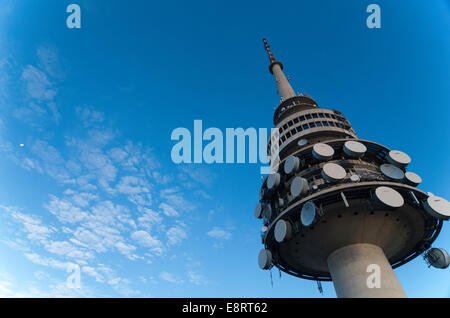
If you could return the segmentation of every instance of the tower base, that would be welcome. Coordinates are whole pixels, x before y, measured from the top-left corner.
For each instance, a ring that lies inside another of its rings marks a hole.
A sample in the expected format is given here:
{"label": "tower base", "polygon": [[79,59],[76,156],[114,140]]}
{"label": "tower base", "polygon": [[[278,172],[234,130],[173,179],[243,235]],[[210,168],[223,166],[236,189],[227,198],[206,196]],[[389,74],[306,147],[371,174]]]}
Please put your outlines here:
{"label": "tower base", "polygon": [[346,246],[338,249],[331,253],[327,260],[329,271],[331,275],[337,296],[341,298],[403,298],[407,297],[383,251],[380,247],[372,244],[361,243]]}

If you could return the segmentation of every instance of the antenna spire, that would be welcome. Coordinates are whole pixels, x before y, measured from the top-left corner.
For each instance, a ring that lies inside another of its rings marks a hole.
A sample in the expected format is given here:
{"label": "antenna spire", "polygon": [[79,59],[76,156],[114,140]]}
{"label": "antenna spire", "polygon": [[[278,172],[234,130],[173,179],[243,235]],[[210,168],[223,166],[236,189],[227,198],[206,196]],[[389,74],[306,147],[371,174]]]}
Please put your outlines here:
{"label": "antenna spire", "polygon": [[265,46],[265,48],[268,54],[269,60],[271,64],[277,61],[276,60],[276,59],[272,52],[271,53],[270,46],[268,44],[266,39],[264,38],[263,37],[263,42]]}
{"label": "antenna spire", "polygon": [[296,96],[296,95],[285,75],[283,72],[283,66],[281,62],[277,61],[268,44],[266,39],[263,37],[263,42],[269,58],[270,63],[269,67],[269,71],[274,75],[281,100],[283,101],[289,98]]}

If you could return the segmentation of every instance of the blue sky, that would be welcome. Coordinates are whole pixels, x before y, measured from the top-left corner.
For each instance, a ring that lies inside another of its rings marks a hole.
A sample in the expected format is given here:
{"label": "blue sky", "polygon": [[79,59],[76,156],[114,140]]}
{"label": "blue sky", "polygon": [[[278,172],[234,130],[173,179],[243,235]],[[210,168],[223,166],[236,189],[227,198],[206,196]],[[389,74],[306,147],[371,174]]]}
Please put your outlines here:
{"label": "blue sky", "polygon": [[[312,95],[321,107],[341,110],[350,121],[359,136],[408,153],[413,158],[409,168],[423,177],[421,189],[450,199],[449,141],[450,109],[450,7],[448,1],[376,1],[381,7],[382,29],[368,29],[365,24],[368,1],[230,1],[219,3],[215,1],[134,1],[20,1],[0,0],[0,296],[188,297],[335,297],[332,283],[325,283],[323,296],[317,290],[316,283],[273,273],[273,289],[268,271],[260,271],[257,264],[260,224],[253,216],[261,179],[258,164],[175,165],[171,160],[171,131],[179,126],[193,129],[193,119],[202,119],[204,127],[271,127],[273,110],[279,101],[261,40],[265,36],[277,58],[283,62],[295,90]],[[422,259],[418,258],[395,271],[409,297],[450,297],[450,272],[427,268]],[[76,2],[81,7],[82,29],[66,28],[66,5]],[[68,289],[66,267],[71,262],[81,267],[81,289]],[[434,246],[449,248],[450,233],[446,224]]]}

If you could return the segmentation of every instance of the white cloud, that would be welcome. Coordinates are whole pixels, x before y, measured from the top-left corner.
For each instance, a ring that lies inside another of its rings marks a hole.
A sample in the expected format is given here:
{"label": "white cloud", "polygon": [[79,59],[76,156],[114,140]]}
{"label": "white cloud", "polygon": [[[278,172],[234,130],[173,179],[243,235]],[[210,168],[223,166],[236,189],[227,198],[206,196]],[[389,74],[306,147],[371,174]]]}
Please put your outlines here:
{"label": "white cloud", "polygon": [[150,187],[148,183],[143,179],[135,176],[125,176],[123,177],[122,177],[119,183],[116,188],[117,188],[118,192],[126,194],[133,194],[148,193]]}
{"label": "white cloud", "polygon": [[32,241],[41,242],[45,242],[55,230],[54,228],[43,225],[40,219],[35,216],[30,215],[26,215],[13,208],[1,206],[0,207],[4,210],[10,213],[11,217],[16,221],[21,223],[23,225],[23,229],[27,234],[27,238]]}
{"label": "white cloud", "polygon": [[162,272],[161,272],[159,277],[161,278],[161,279],[174,284],[182,284],[183,282],[184,281],[180,279],[175,277],[174,275],[168,272],[164,271]]}
{"label": "white cloud", "polygon": [[128,200],[134,204],[139,208],[140,207],[150,206],[152,203],[152,195],[149,193],[142,193],[140,194],[132,194],[128,196]]}
{"label": "white cloud", "polygon": [[136,249],[136,247],[130,244],[127,244],[123,242],[117,242],[115,246],[119,251],[121,253],[131,260],[134,260],[140,258],[135,254],[131,252],[134,252]]}
{"label": "white cloud", "polygon": [[185,199],[183,194],[179,188],[177,187],[173,187],[171,188],[167,188],[160,191],[160,197],[173,207],[181,211],[187,211],[195,209],[195,205],[189,202]]}
{"label": "white cloud", "polygon": [[63,270],[67,270],[68,266],[69,266],[70,262],[63,262],[56,260],[52,258],[47,258],[35,253],[25,253],[25,257],[34,263],[40,265],[57,269]]}
{"label": "white cloud", "polygon": [[207,282],[204,276],[195,272],[191,271],[188,272],[188,276],[189,282],[190,282],[196,285],[203,285],[207,283]]}
{"label": "white cloud", "polygon": [[173,245],[181,243],[181,241],[187,237],[187,234],[185,230],[182,226],[173,226],[175,227],[171,227],[167,232],[168,243],[169,245]]}
{"label": "white cloud", "polygon": [[231,238],[231,233],[222,229],[215,227],[217,228],[214,228],[208,232],[207,231],[207,235],[213,238],[221,240],[227,240]]}
{"label": "white cloud", "polygon": [[102,275],[95,270],[95,268],[88,266],[83,266],[81,269],[82,272],[85,273],[90,276],[94,277],[97,282],[104,282],[104,279]]}
{"label": "white cloud", "polygon": [[76,247],[72,244],[66,241],[52,241],[45,244],[46,250],[52,253],[74,259],[75,260],[83,260],[90,259],[94,258],[94,254],[92,252],[85,249]]}
{"label": "white cloud", "polygon": [[124,160],[128,155],[129,154],[122,149],[120,148],[113,148],[108,151],[108,155],[116,162],[120,162]]}
{"label": "white cloud", "polygon": [[139,245],[146,247],[158,247],[162,246],[162,244],[157,238],[153,237],[148,233],[144,231],[140,230],[132,233],[131,237],[132,239],[137,241]]}
{"label": "white cloud", "polygon": [[43,171],[53,178],[59,181],[63,181],[69,178],[69,175],[65,168],[65,162],[59,151],[54,147],[50,145],[45,141],[40,140],[36,140],[31,149],[34,154],[40,159],[40,165]]}
{"label": "white cloud", "polygon": [[45,73],[31,65],[27,65],[22,73],[22,78],[26,83],[27,92],[31,98],[37,99],[39,101],[48,101],[53,100],[56,94],[56,90],[53,88],[51,83],[47,77]]}
{"label": "white cloud", "polygon": [[82,246],[92,249],[98,252],[106,252],[107,248],[104,243],[103,239],[98,235],[87,229],[83,227],[78,227],[74,233],[73,235],[75,240],[71,239],[71,241]]}
{"label": "white cloud", "polygon": [[192,164],[190,165],[186,165],[180,166],[180,170],[190,177],[192,181],[193,181],[207,187],[211,186],[214,181],[216,177],[214,173],[209,169],[205,167],[199,167]]}
{"label": "white cloud", "polygon": [[61,79],[64,75],[60,65],[58,53],[56,48],[46,45],[41,45],[37,50],[37,55],[39,59],[39,66],[44,69],[47,74],[56,78]]}
{"label": "white cloud", "polygon": [[174,217],[178,217],[179,215],[179,213],[171,206],[163,202],[159,205],[159,209],[161,209],[163,211],[164,215]]}
{"label": "white cloud", "polygon": [[[163,171],[149,148],[137,143],[130,142],[120,145],[116,137],[121,134],[98,125],[105,122],[104,114],[90,108],[78,110],[82,128],[91,127],[95,124],[96,129],[86,129],[75,137],[66,137],[66,142],[62,147],[51,143],[51,136],[25,142],[30,147],[20,148],[24,158],[17,157],[17,163],[23,168],[47,174],[56,180],[61,189],[54,189],[44,205],[45,209],[42,214],[49,223],[45,223],[39,218],[22,213],[15,216],[23,225],[23,230],[26,234],[20,232],[28,241],[13,240],[17,246],[30,246],[30,240],[40,244],[41,250],[27,249],[20,249],[31,262],[51,268],[65,270],[70,261],[81,265],[83,273],[92,277],[99,282],[108,282],[119,294],[135,294],[128,280],[115,274],[109,266],[93,266],[92,260],[99,261],[115,253],[114,257],[125,257],[131,260],[142,260],[150,264],[153,257],[161,256],[174,245],[180,243],[187,238],[186,226],[179,222],[175,225],[166,224],[167,217],[179,217],[181,213],[187,210],[192,210],[196,207],[185,198],[184,189],[169,185],[173,178]],[[41,107],[44,102],[49,108],[54,96],[51,94],[53,87],[48,75],[36,68],[30,66],[23,75],[35,112],[43,116],[49,114],[48,108]],[[184,281],[166,272],[161,274],[162,279],[176,283]],[[192,272],[188,276],[190,282],[196,284],[202,280],[202,275]],[[38,78],[43,80],[39,87],[34,81]],[[141,257],[141,247],[146,248]],[[163,238],[165,245],[158,239]],[[152,201],[158,202],[152,207]],[[55,288],[62,287],[55,283]]]}
{"label": "white cloud", "polygon": [[138,216],[138,222],[140,226],[148,230],[154,225],[157,224],[161,223],[163,219],[162,218],[158,213],[148,208],[138,208],[139,211],[143,213],[142,214],[139,218]]}
{"label": "white cloud", "polygon": [[79,206],[83,208],[85,208],[89,206],[91,201],[96,200],[98,200],[98,196],[88,192],[77,192],[73,191],[69,193],[67,190],[63,194],[70,195],[71,199],[74,204]]}
{"label": "white cloud", "polygon": [[60,199],[55,196],[51,195],[50,197],[51,199],[49,203],[44,205],[44,207],[57,217],[61,222],[66,223],[76,223],[81,221],[87,219],[88,214],[72,204],[70,201],[64,199]]}
{"label": "white cloud", "polygon": [[77,107],[76,110],[77,113],[80,117],[83,123],[83,127],[88,127],[96,124],[101,123],[104,121],[104,114],[101,112],[94,110],[92,107],[86,106],[82,107]]}

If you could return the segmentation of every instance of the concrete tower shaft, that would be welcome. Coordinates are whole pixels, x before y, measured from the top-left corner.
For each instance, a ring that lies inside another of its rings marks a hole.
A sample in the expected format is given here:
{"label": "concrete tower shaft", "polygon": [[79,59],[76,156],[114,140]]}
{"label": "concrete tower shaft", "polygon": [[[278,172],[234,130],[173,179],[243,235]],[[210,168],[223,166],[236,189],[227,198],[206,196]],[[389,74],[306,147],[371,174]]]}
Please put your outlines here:
{"label": "concrete tower shaft", "polygon": [[[338,249],[331,253],[328,259],[328,265],[334,284],[337,296],[343,298],[404,298],[406,295],[381,248],[372,244],[353,244]],[[374,272],[374,277],[372,281],[370,275],[368,278],[368,269]],[[376,287],[376,275],[379,275],[379,285]]]}

